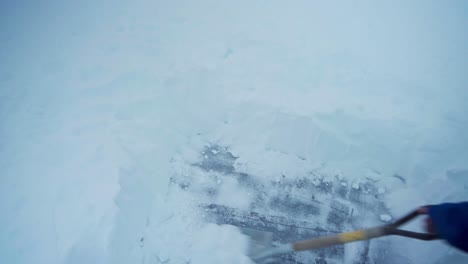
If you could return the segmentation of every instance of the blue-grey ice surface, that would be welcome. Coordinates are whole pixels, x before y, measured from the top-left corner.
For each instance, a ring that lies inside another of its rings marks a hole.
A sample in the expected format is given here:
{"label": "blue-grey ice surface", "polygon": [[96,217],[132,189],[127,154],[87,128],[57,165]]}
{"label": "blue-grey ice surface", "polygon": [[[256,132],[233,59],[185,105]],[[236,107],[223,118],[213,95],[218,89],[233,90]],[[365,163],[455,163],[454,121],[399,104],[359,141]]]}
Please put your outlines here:
{"label": "blue-grey ice surface", "polygon": [[[84,1],[1,1],[0,7],[0,263],[249,263],[247,239],[234,225],[276,232],[276,243],[381,224],[424,204],[468,200],[468,94],[467,53],[468,4],[461,1]],[[423,242],[393,237],[285,257],[280,262],[298,263],[466,263],[467,257],[442,242]],[[420,229],[420,221],[408,228]]]}

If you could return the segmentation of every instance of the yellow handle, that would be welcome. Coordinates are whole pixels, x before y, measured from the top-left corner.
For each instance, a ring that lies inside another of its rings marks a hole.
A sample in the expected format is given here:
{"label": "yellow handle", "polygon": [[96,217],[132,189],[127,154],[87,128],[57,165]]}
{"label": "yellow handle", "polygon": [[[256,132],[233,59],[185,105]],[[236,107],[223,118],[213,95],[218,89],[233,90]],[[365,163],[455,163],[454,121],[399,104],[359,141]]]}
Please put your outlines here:
{"label": "yellow handle", "polygon": [[300,251],[314,249],[319,248],[351,242],[361,240],[365,240],[382,236],[386,235],[384,228],[380,227],[376,227],[363,230],[354,231],[316,238],[308,240],[300,241],[293,243],[293,247],[294,251]]}
{"label": "yellow handle", "polygon": [[354,241],[363,240],[367,239],[366,232],[362,230],[358,230],[358,231],[349,232],[340,234],[339,236],[339,240],[343,243],[346,243]]}

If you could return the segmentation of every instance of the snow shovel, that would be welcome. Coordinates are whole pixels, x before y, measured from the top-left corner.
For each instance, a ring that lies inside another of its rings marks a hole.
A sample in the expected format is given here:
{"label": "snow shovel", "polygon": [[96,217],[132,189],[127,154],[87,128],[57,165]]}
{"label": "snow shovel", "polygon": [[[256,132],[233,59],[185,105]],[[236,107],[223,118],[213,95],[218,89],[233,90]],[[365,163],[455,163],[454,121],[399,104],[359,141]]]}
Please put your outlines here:
{"label": "snow shovel", "polygon": [[398,229],[399,227],[420,215],[425,213],[419,209],[410,213],[393,223],[377,227],[332,235],[301,241],[275,246],[271,245],[272,239],[272,233],[259,231],[250,229],[241,228],[243,233],[250,237],[250,242],[248,255],[256,264],[265,264],[274,262],[273,257],[283,254],[300,251],[309,250],[352,242],[362,240],[366,240],[379,237],[391,235],[395,235],[429,241],[430,240],[438,239],[437,235],[430,233],[421,233]]}

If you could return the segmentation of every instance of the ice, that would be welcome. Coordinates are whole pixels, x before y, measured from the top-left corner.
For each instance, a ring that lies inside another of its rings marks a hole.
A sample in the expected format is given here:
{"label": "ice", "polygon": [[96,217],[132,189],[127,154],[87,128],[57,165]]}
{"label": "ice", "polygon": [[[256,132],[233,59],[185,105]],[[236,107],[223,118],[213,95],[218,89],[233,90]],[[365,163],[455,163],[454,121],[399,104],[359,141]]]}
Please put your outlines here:
{"label": "ice", "polygon": [[[262,1],[150,1],[112,2],[99,0],[79,2],[41,1],[2,1],[0,11],[0,263],[248,263],[246,239],[234,224],[275,232],[274,242],[278,243],[374,226],[401,216],[421,205],[468,200],[467,101],[466,4],[461,2],[409,1],[343,3]],[[284,256],[277,261],[283,263],[467,263],[466,258],[441,242],[423,242],[392,237]],[[420,220],[404,228],[420,230]]]}

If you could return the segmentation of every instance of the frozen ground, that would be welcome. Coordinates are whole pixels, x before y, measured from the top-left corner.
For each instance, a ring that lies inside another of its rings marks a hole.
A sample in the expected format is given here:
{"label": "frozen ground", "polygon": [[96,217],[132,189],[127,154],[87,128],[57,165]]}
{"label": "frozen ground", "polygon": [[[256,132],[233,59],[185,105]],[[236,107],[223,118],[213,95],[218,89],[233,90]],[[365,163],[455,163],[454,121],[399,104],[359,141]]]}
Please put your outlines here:
{"label": "frozen ground", "polygon": [[[377,4],[374,0],[356,3],[305,1],[255,1],[80,1],[76,3],[57,1],[11,1],[0,4],[0,263],[248,263],[246,239],[234,225],[275,232],[275,243],[327,233],[380,224],[424,204],[468,200],[467,67],[467,4],[463,1],[395,1]],[[277,261],[289,263],[466,263],[467,257],[440,242],[421,242],[392,237],[284,257]],[[410,228],[420,229],[418,222]]]}

